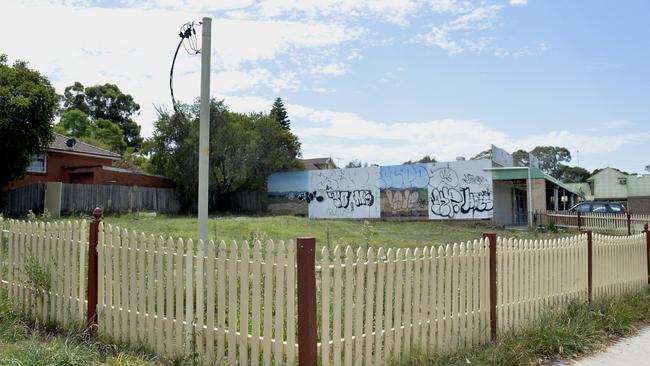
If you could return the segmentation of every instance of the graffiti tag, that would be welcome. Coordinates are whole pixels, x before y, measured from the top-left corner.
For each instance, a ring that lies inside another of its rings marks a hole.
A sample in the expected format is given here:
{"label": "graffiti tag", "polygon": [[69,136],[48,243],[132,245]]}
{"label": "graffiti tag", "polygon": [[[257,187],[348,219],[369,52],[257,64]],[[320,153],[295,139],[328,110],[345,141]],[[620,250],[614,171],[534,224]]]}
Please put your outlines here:
{"label": "graffiti tag", "polygon": [[345,209],[350,207],[354,210],[354,207],[367,206],[372,206],[374,203],[374,196],[371,190],[362,189],[362,190],[345,191],[343,190],[328,190],[326,191],[328,198],[332,199],[335,208],[343,208]]}
{"label": "graffiti tag", "polygon": [[458,189],[445,186],[441,188],[436,188],[432,190],[430,199],[431,201],[431,212],[438,216],[452,218],[459,213],[465,214],[470,213],[489,211],[493,209],[493,205],[492,192],[485,190],[478,192],[471,192],[469,187],[462,187]]}
{"label": "graffiti tag", "polygon": [[393,191],[387,190],[385,193],[392,213],[405,212],[411,211],[417,208],[415,207],[423,208],[426,204],[426,202],[421,202],[418,192],[416,191],[411,192],[410,190],[406,190],[402,192],[398,191]]}
{"label": "graffiti tag", "polygon": [[305,192],[298,195],[297,198],[298,201],[306,201],[308,204],[313,201],[322,202],[324,199],[324,197],[317,194],[317,190],[312,192]]}

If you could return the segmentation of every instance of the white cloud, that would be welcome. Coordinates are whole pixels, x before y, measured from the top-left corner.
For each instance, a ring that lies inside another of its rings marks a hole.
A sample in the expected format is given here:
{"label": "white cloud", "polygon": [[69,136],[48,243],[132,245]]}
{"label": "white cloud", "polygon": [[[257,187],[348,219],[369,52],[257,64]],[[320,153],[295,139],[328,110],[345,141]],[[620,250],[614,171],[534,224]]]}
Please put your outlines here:
{"label": "white cloud", "polygon": [[[486,47],[486,38],[482,37],[475,41],[470,38],[470,31],[481,31],[491,28],[502,6],[498,5],[486,5],[482,4],[458,16],[454,19],[444,24],[432,26],[429,32],[417,35],[413,40],[426,43],[442,48],[452,54],[463,52],[468,46],[473,50],[477,46]],[[465,47],[458,41],[454,39],[460,32]]]}
{"label": "white cloud", "polygon": [[520,6],[527,5],[527,0],[510,0],[510,5],[516,6]]}

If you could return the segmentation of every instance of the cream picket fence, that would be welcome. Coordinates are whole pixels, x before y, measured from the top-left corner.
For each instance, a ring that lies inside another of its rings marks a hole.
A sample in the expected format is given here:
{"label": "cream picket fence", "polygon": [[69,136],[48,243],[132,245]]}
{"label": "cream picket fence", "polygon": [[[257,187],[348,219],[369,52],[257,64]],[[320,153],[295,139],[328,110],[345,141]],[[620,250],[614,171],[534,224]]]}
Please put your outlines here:
{"label": "cream picket fence", "polygon": [[593,291],[595,297],[614,296],[644,289],[648,284],[648,271],[645,233],[631,236],[612,236],[593,234]]}
{"label": "cream picket fence", "polygon": [[497,238],[497,308],[498,328],[500,333],[515,330],[536,320],[547,310],[575,300],[587,300],[587,235],[581,235],[562,239],[544,240],[528,240]]}
{"label": "cream picket fence", "polygon": [[195,246],[194,241],[150,236],[100,223],[99,252],[98,319],[99,332],[116,340],[133,344],[142,343],[157,353],[172,359],[194,354],[202,364],[295,364],[297,350],[296,337],[295,244],[281,242],[255,243],[251,248],[246,241],[240,247],[234,242],[229,245],[222,242],[217,246],[210,240],[205,256],[202,240]]}
{"label": "cream picket fence", "polygon": [[[540,214],[542,218],[542,223],[547,225],[553,223],[558,226],[573,228],[580,228],[597,232],[623,234],[628,234],[628,217],[624,214],[594,213],[580,213],[580,225],[578,222],[578,215],[576,212],[560,211],[548,211]],[[650,215],[638,215],[634,214],[629,217],[630,225],[630,233],[642,233],[644,229],[644,224],[650,223]]]}
{"label": "cream picket fence", "polygon": [[86,306],[86,295],[88,232],[86,221],[44,223],[9,220],[5,221],[0,218],[0,226],[2,230],[0,253],[0,290],[6,291],[8,297],[14,301],[23,312],[43,322],[55,322],[65,328],[85,324]]}
{"label": "cream picket fence", "polygon": [[488,252],[484,240],[459,244],[411,249],[356,249],[335,247],[331,260],[327,248],[323,248],[321,253],[320,274],[317,278],[319,297],[320,332],[319,359],[322,365],[383,365],[387,360],[407,357],[414,350],[426,352],[443,352],[456,350],[487,342],[489,338]]}
{"label": "cream picket fence", "polygon": [[[417,352],[449,352],[489,342],[493,331],[501,333],[516,330],[538,319],[544,312],[574,301],[588,301],[588,234],[568,238],[536,241],[499,238],[492,244],[486,239],[436,247],[397,249],[336,247],[331,251],[323,247],[316,264],[316,307],[307,310],[318,319],[316,352],[320,365],[379,365],[406,358]],[[297,307],[297,249],[293,242],[218,243],[209,242],[206,249],[201,241],[157,237],[98,223],[98,279],[97,332],[116,341],[145,346],[163,357],[185,361],[192,357],[202,364],[255,365],[296,364],[298,360]],[[28,315],[66,327],[84,322],[86,313],[88,226],[86,222],[35,223],[0,219],[3,230],[0,254],[0,289]],[[622,237],[595,234],[592,241],[592,297],[613,296],[646,288],[648,278],[646,238],[644,234]],[[31,273],[37,268],[51,274],[51,288],[42,289]],[[496,251],[496,278],[490,279],[490,244]],[[490,293],[491,284],[496,286],[496,292]]]}

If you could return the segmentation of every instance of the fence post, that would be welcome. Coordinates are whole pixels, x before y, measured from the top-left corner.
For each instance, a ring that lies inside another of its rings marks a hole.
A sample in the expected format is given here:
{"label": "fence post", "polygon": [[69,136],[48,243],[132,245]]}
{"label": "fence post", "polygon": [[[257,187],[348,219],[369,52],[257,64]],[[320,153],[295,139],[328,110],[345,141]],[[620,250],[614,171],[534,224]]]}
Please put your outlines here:
{"label": "fence post", "polygon": [[317,366],[317,326],[316,291],[315,264],[315,238],[297,238],[297,278],[298,324],[298,364],[301,366]]}
{"label": "fence post", "polygon": [[98,283],[98,254],[97,249],[99,234],[99,226],[102,216],[102,209],[98,207],[93,210],[93,220],[90,226],[89,238],[88,263],[87,299],[87,329],[90,335],[94,333],[97,322]]}
{"label": "fence post", "polygon": [[650,286],[650,232],[648,223],[647,223],[645,224],[644,225],[644,231],[646,238],[646,245],[647,263],[647,267],[648,283]]}
{"label": "fence post", "polygon": [[592,292],[593,270],[593,247],[592,230],[587,230],[582,233],[587,234],[587,270],[588,300],[590,304],[592,300]]}
{"label": "fence post", "polygon": [[497,278],[496,267],[497,259],[496,246],[497,238],[496,233],[485,233],[481,236],[489,242],[489,283],[490,305],[490,323],[491,339],[495,340],[497,336],[497,284],[496,280]]}
{"label": "fence post", "polygon": [[631,216],[629,212],[627,214],[627,226],[628,236],[632,235],[631,234]]}
{"label": "fence post", "polygon": [[582,231],[581,222],[581,212],[579,211],[577,211],[577,218],[578,224],[577,222],[578,230],[581,231]]}

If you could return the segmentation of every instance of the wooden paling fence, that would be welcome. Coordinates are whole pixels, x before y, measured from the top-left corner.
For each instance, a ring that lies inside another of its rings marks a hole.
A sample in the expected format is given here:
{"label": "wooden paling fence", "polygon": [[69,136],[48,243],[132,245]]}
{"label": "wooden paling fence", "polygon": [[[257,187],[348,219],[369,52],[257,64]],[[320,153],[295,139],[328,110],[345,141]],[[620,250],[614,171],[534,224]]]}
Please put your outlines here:
{"label": "wooden paling fence", "polygon": [[[294,242],[217,243],[157,237],[102,224],[97,209],[94,222],[36,223],[1,220],[0,285],[10,300],[29,315],[68,328],[80,323],[88,325],[88,330],[118,341],[146,347],[157,354],[172,359],[194,358],[202,364],[226,364],[377,365],[404,358],[415,352],[448,352],[487,343],[499,334],[517,329],[538,319],[546,311],[572,302],[642,290],[649,284],[650,233],[621,237],[586,233],[562,239],[535,241],[499,238],[492,233],[479,240],[445,246],[401,249],[336,247],[322,248],[316,261],[315,240],[302,238]],[[51,275],[45,282],[42,273]]]}
{"label": "wooden paling fence", "polygon": [[547,225],[552,223],[559,227],[575,228],[581,230],[590,230],[598,232],[624,234],[629,234],[642,233],[644,224],[650,222],[650,215],[646,215],[602,213],[584,213],[564,211],[547,211],[538,214],[542,224]]}

